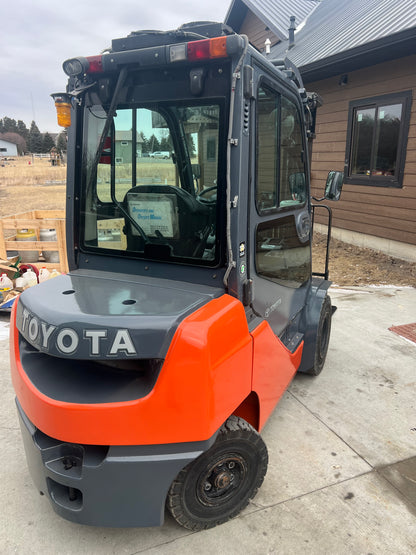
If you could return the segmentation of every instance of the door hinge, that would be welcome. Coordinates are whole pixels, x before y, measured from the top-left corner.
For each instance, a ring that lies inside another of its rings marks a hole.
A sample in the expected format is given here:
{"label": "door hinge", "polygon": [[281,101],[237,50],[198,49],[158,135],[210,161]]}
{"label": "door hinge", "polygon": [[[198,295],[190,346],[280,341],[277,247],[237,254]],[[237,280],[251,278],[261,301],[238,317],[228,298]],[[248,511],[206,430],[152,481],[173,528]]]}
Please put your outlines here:
{"label": "door hinge", "polygon": [[253,300],[253,294],[254,284],[252,279],[247,279],[243,284],[243,305],[246,306],[250,306]]}

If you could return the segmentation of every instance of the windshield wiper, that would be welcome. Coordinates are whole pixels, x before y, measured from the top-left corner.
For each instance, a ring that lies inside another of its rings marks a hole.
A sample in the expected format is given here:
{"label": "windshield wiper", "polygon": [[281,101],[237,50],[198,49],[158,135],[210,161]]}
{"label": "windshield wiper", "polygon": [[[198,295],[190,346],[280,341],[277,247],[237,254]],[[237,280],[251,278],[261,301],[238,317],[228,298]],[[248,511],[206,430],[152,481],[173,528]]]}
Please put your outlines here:
{"label": "windshield wiper", "polygon": [[[122,88],[126,79],[127,74],[127,70],[124,66],[120,72],[106,118],[103,129],[94,159],[93,168],[97,168],[99,162],[102,155],[103,148],[110,129],[110,126],[116,113],[116,108]],[[140,234],[145,242],[146,243],[150,242],[149,238],[141,227],[130,215],[116,198],[115,193],[115,165],[113,159],[111,162],[111,182],[110,186],[111,198],[112,201]],[[96,173],[92,171],[89,181],[87,184],[87,193],[93,188],[96,178]]]}

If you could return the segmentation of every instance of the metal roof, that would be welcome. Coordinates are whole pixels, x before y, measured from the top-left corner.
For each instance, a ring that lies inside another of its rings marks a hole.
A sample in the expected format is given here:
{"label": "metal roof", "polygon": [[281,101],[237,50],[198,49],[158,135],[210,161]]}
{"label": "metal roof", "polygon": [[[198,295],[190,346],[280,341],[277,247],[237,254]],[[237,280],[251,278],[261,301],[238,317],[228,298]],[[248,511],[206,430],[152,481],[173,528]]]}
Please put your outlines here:
{"label": "metal roof", "polygon": [[238,9],[238,5],[244,5],[260,19],[265,22],[275,35],[284,40],[288,38],[288,30],[290,23],[290,17],[295,15],[297,24],[302,22],[311,12],[319,4],[319,0],[233,0],[225,19],[225,23],[232,25],[232,15],[233,9]]}
{"label": "metal roof", "polygon": [[[287,55],[299,68],[358,48],[373,42],[386,38],[401,32],[416,28],[416,0],[322,0],[302,25],[298,25],[295,34],[295,46],[288,52],[288,41],[281,42],[272,48],[271,58],[278,59]],[[263,10],[268,12],[268,6],[264,3]]]}

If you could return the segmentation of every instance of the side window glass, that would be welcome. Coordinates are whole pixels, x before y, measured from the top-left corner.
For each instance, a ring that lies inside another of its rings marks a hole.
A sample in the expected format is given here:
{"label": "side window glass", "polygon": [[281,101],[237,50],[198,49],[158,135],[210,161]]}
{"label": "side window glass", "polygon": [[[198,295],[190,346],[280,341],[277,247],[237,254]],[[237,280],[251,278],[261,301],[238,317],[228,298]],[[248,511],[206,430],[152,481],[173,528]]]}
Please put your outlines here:
{"label": "side window glass", "polygon": [[260,214],[264,211],[278,206],[278,152],[279,147],[278,143],[279,137],[279,95],[273,91],[267,88],[260,88],[258,93],[257,114],[257,176],[256,199],[257,210]]}
{"label": "side window glass", "polygon": [[293,288],[298,288],[310,278],[311,267],[310,242],[301,242],[298,236],[294,214],[277,219],[265,221],[259,224],[256,231],[256,270],[259,275],[273,282]]}
{"label": "side window glass", "polygon": [[271,209],[282,208],[304,204],[307,198],[306,180],[304,158],[303,132],[298,108],[293,102],[267,87],[259,87],[257,106],[257,169],[256,204],[259,215]]}
{"label": "side window glass", "polygon": [[281,109],[281,136],[280,159],[280,207],[302,204],[306,201],[306,180],[303,150],[302,129],[299,112],[295,104],[286,98],[282,96]]}

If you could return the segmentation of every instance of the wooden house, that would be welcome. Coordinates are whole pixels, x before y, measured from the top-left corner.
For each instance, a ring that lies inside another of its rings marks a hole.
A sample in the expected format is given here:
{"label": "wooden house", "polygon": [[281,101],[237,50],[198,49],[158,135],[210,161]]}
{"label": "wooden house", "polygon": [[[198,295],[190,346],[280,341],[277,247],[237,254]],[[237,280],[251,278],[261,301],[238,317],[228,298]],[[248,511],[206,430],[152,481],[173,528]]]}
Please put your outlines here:
{"label": "wooden house", "polygon": [[[412,0],[326,0],[319,2],[309,0],[273,0],[269,2],[233,0],[225,21],[238,32],[245,32],[260,50],[268,37],[272,44],[270,59],[288,58],[298,66],[307,90],[317,91],[324,101],[319,110],[311,164],[312,194],[321,196],[329,169],[343,171],[345,176],[341,201],[332,204],[334,215],[334,236],[348,242],[377,249],[400,258],[416,261],[416,103],[412,100],[416,93],[416,3]],[[295,16],[294,31],[289,33],[290,17]],[[311,9],[295,13],[308,5]]]}

